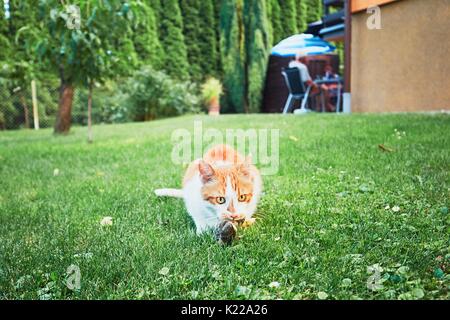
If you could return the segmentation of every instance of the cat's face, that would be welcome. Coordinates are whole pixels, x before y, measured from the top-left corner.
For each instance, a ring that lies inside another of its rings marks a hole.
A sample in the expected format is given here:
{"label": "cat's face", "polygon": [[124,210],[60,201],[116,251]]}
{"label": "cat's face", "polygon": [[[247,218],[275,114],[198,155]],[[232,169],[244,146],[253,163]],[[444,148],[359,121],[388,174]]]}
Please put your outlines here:
{"label": "cat's face", "polygon": [[238,220],[245,217],[249,211],[251,201],[253,196],[254,186],[254,180],[250,173],[249,165],[245,163],[232,165],[225,167],[215,168],[202,160],[199,164],[199,170],[203,185],[201,190],[203,199],[208,202],[210,208],[212,208],[220,219],[228,218]]}

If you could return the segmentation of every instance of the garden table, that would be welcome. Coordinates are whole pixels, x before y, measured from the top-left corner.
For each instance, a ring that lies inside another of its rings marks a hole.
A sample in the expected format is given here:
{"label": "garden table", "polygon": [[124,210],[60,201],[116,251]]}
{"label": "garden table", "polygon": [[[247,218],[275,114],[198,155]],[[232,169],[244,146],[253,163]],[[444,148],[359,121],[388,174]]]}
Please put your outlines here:
{"label": "garden table", "polygon": [[[314,83],[320,87],[320,85],[325,84],[337,84],[337,94],[336,113],[340,112],[339,111],[341,99],[341,96],[343,80],[340,76],[335,78],[322,78],[314,80]],[[324,108],[323,95],[322,96],[322,112],[324,112]]]}

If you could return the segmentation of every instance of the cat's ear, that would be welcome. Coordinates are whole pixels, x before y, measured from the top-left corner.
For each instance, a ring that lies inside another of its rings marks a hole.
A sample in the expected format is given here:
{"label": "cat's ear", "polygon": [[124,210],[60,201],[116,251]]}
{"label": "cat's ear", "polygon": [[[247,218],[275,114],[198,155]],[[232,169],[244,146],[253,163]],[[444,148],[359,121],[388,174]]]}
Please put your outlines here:
{"label": "cat's ear", "polygon": [[214,169],[213,169],[211,165],[202,160],[200,160],[199,163],[199,170],[201,178],[203,183],[206,183],[213,180],[215,175]]}
{"label": "cat's ear", "polygon": [[237,170],[241,176],[248,177],[250,176],[250,164],[246,161],[245,162],[240,164],[237,166]]}

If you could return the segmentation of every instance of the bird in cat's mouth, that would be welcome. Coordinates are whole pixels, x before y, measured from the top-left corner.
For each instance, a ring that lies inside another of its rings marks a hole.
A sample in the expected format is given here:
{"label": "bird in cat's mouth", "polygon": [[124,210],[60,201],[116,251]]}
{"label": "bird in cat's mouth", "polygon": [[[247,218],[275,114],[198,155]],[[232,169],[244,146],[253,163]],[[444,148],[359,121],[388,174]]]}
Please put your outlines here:
{"label": "bird in cat's mouth", "polygon": [[[244,157],[231,147],[227,145],[217,145],[206,152],[203,158],[195,160],[189,165],[183,178],[182,189],[155,189],[156,196],[169,196],[183,198],[188,212],[193,219],[196,226],[197,235],[211,229],[218,229],[221,224],[230,223],[234,226],[239,225],[250,225],[255,221],[252,217],[255,212],[262,190],[262,180],[259,171],[251,162],[251,157]],[[226,230],[231,230],[230,225]]]}

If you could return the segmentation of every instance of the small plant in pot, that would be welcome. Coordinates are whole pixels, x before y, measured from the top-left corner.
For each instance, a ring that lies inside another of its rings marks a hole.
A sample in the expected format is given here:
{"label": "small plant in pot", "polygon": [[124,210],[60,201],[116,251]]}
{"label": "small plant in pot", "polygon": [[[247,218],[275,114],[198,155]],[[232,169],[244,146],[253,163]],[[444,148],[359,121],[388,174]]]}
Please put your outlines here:
{"label": "small plant in pot", "polygon": [[209,78],[202,86],[202,97],[205,104],[208,110],[208,115],[220,115],[220,96],[223,92],[222,85],[220,81],[214,78]]}

